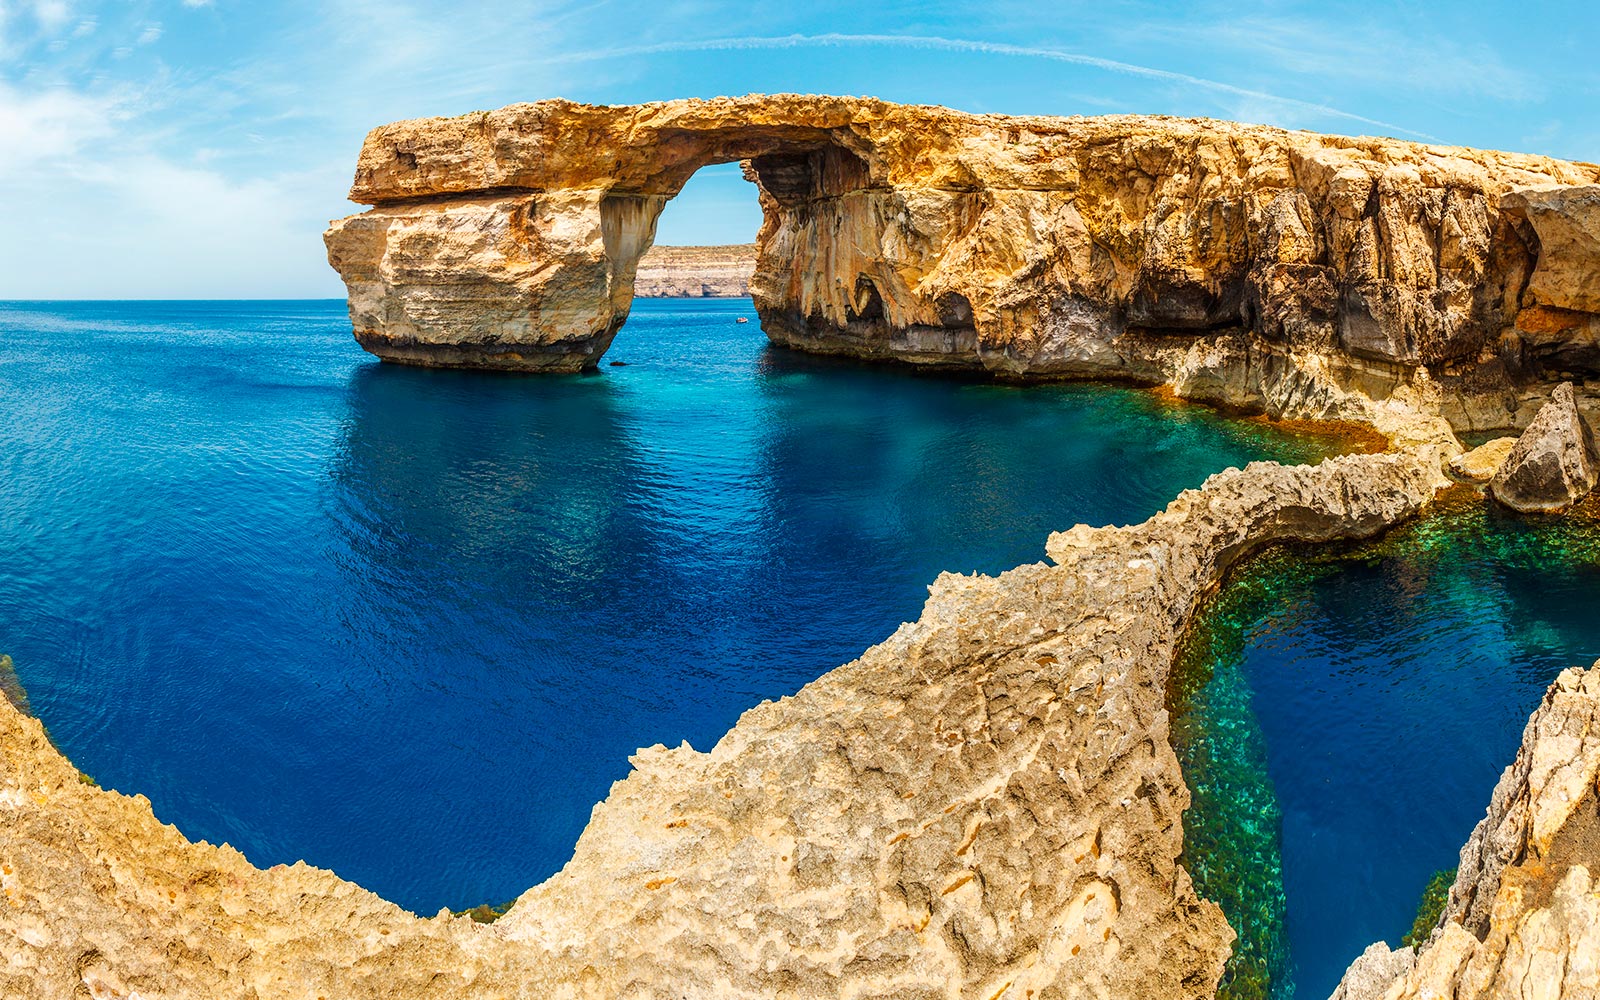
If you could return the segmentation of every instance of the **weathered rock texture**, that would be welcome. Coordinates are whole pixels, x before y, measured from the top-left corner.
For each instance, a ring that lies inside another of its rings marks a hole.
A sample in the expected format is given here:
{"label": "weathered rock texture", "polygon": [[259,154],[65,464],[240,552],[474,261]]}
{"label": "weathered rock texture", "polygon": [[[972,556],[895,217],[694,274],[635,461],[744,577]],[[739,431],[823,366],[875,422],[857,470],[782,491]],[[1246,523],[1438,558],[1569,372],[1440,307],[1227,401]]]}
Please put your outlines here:
{"label": "weathered rock texture", "polygon": [[634,287],[634,297],[743,297],[749,295],[749,283],[755,268],[756,248],[754,244],[721,246],[652,246],[642,257],[638,266]]}
{"label": "weathered rock texture", "polygon": [[[1463,849],[1459,872],[1440,926],[1412,962],[1409,949],[1387,959],[1398,971],[1391,980],[1348,996],[1353,1000],[1382,996],[1385,1000],[1480,1000],[1522,998],[1589,1000],[1600,995],[1600,786],[1600,666],[1586,670],[1570,669],[1558,676],[1528,724],[1518,756],[1499,781],[1487,813]],[[1368,984],[1374,949],[1369,949],[1346,980]]]}
{"label": "weathered rock texture", "polygon": [[1487,484],[1500,469],[1517,443],[1517,438],[1508,436],[1494,439],[1451,459],[1449,467],[1452,474],[1469,482]]}
{"label": "weathered rock texture", "polygon": [[416,363],[569,370],[595,365],[628,315],[639,256],[650,244],[659,211],[700,165],[742,159],[765,208],[752,291],[771,340],[805,350],[975,368],[1013,376],[1116,375],[1172,384],[1179,394],[1261,407],[1277,415],[1355,418],[1348,396],[1379,397],[1420,377],[1450,383],[1448,416],[1460,427],[1526,424],[1519,388],[1555,370],[1600,371],[1595,284],[1600,168],[1541,157],[1195,120],[1146,117],[1053,118],[976,115],[871,100],[787,95],[602,108],[551,100],[453,118],[402,122],[375,129],[363,145],[351,198],[375,209],[334,223],[326,235],[330,259],[346,280],[356,338],[383,358]]}
{"label": "weathered rock texture", "polygon": [[1233,937],[1217,907],[1198,898],[1178,859],[1188,795],[1167,735],[1164,689],[1179,630],[1228,564],[1270,541],[1368,536],[1416,512],[1440,482],[1437,459],[1384,453],[1289,468],[1263,462],[1218,474],[1144,524],[1126,528],[1077,527],[1049,538],[1051,559],[993,577],[942,575],[919,621],[788,698],[751,709],[711,752],[651,747],[595,811],[570,863],[490,926],[450,916],[421,920],[328,873],[300,865],[260,872],[231,849],[192,844],[153,819],[147,801],[85,786],[34,721],[0,702],[0,882],[7,904],[0,907],[0,994],[31,1000],[75,995],[214,998],[701,997],[1198,998],[1212,995]]}
{"label": "weathered rock texture", "polygon": [[1498,501],[1512,509],[1527,513],[1560,511],[1587,496],[1600,478],[1600,463],[1591,429],[1577,408],[1571,383],[1564,383],[1556,387],[1550,398],[1516,442],[1490,482],[1489,492]]}

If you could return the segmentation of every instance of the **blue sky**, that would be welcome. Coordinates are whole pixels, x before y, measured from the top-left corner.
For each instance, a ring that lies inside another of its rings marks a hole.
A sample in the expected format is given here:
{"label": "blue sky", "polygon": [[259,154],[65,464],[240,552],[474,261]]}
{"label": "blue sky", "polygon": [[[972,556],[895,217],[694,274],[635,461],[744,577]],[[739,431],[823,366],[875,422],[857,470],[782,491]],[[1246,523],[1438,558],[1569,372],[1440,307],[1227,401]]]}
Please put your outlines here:
{"label": "blue sky", "polygon": [[[1600,161],[1600,3],[1392,3],[1020,3],[810,2],[784,5],[710,2],[485,3],[354,0],[278,4],[237,0],[0,0],[0,298],[319,297],[343,294],[324,258],[320,235],[328,219],[357,210],[343,199],[362,137],[368,128],[394,119],[463,112],[554,95],[606,104],[755,92],[839,92],[991,112],[1065,114],[1136,112],[1219,117],[1346,133],[1375,133]],[[753,190],[727,165],[701,171],[663,217],[660,242],[749,242],[759,221]]]}

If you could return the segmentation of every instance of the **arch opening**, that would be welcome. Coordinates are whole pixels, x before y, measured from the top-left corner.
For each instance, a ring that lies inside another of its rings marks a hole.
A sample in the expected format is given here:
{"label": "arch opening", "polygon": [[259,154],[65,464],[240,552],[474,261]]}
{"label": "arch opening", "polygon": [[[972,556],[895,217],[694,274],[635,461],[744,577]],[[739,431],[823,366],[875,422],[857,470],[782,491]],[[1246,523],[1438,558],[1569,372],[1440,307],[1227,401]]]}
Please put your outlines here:
{"label": "arch opening", "polygon": [[[880,335],[888,314],[884,298],[883,226],[865,202],[872,193],[871,168],[865,159],[834,141],[812,137],[726,137],[707,145],[704,135],[693,137],[700,147],[646,184],[652,193],[607,193],[602,208],[614,321],[603,342],[594,344],[588,367],[594,367],[625,320],[634,298],[750,296],[768,338],[782,346],[804,346],[795,331],[866,324],[862,334]],[[751,260],[743,290],[735,278],[741,255]],[[846,286],[849,265],[862,261],[857,287]],[[754,201],[747,201],[743,183],[753,186]],[[796,300],[813,308],[795,310]]]}

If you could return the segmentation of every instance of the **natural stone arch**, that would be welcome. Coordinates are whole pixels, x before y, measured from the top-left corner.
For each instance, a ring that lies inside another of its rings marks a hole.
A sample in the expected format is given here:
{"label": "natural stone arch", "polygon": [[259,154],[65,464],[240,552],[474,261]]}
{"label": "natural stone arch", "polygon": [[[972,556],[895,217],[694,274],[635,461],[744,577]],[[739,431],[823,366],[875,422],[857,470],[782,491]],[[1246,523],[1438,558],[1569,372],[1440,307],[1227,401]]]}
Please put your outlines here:
{"label": "natural stone arch", "polygon": [[1549,375],[1600,374],[1600,312],[1582,290],[1600,237],[1600,168],[1539,157],[1164,117],[1011,118],[856,99],[786,95],[603,108],[550,100],[455,118],[403,122],[373,130],[363,148],[351,197],[375,208],[332,224],[326,236],[330,260],[347,282],[355,336],[380,358],[420,364],[559,371],[593,368],[629,314],[636,268],[663,206],[701,165],[741,160],[758,187],[764,215],[751,289],[766,335],[776,344],[821,353],[973,368],[1011,377],[1116,377],[1171,384],[1180,394],[1299,416],[1363,419],[1360,400],[1445,381],[1457,425],[1496,427],[1523,424]]}
{"label": "natural stone arch", "polygon": [[[904,358],[931,342],[937,355],[973,354],[972,322],[966,314],[949,334],[930,295],[918,295],[881,249],[902,197],[874,165],[880,158],[843,117],[819,125],[739,120],[711,109],[665,122],[634,121],[624,135],[594,136],[613,111],[550,102],[450,120],[422,133],[404,125],[375,130],[365,145],[352,197],[375,203],[373,211],[335,223],[327,235],[330,259],[346,279],[357,340],[386,360],[428,365],[564,371],[595,367],[628,316],[639,257],[651,246],[662,208],[702,166],[738,160],[757,189],[764,216],[752,294],[765,327],[777,342],[853,354],[872,353],[880,342]],[[462,188],[464,159],[485,179],[478,190]]]}

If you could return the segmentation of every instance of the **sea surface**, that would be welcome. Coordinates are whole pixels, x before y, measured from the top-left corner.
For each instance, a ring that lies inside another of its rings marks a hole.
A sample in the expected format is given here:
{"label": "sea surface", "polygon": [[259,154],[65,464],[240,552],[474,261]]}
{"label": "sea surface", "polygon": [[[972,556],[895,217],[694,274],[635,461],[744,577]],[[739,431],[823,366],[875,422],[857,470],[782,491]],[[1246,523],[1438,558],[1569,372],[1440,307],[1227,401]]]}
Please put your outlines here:
{"label": "sea surface", "polygon": [[636,747],[660,743],[708,748],[753,704],[788,694],[914,619],[940,570],[994,572],[1042,558],[1046,534],[1072,525],[1139,522],[1213,472],[1257,458],[1315,460],[1329,445],[1124,387],[1084,384],[1016,388],[818,359],[768,348],[747,301],[639,301],[599,374],[527,377],[382,366],[354,345],[342,302],[0,303],[0,651],[12,654],[33,708],[70,759],[104,786],[149,796],[157,815],[193,838],[234,844],[259,866],[307,859],[421,913],[506,901],[555,872]]}
{"label": "sea surface", "polygon": [[1194,799],[1185,819],[1186,860],[1202,894],[1217,900],[1242,936],[1223,996],[1322,999],[1330,995],[1348,964],[1373,940],[1400,946],[1432,874],[1456,867],[1460,848],[1486,810],[1494,785],[1515,756],[1526,722],[1552,679],[1566,666],[1590,666],[1600,655],[1600,501],[1560,518],[1513,517],[1462,488],[1422,519],[1371,543],[1338,547],[1280,549],[1245,564],[1198,620],[1179,659],[1172,689],[1173,735]]}

